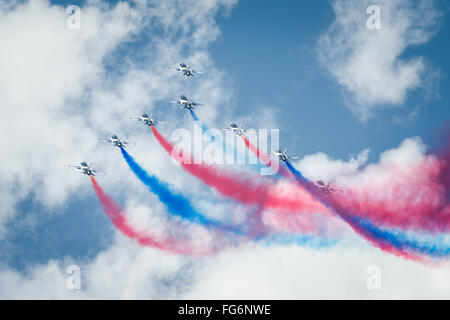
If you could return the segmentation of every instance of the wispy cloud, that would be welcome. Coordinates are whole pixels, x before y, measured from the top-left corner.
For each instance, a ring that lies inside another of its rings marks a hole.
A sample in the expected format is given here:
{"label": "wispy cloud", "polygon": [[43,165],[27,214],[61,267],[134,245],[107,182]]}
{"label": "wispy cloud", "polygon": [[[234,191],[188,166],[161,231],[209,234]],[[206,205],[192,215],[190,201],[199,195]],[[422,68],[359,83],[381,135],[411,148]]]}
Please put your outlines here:
{"label": "wispy cloud", "polygon": [[[347,96],[347,104],[357,115],[362,120],[368,119],[377,108],[403,105],[409,91],[422,86],[427,69],[423,56],[405,56],[406,50],[415,46],[426,43],[435,34],[439,24],[439,13],[433,6],[433,1],[429,0],[413,1],[400,0],[384,1],[335,0],[333,4],[335,19],[330,27],[320,38],[318,42],[318,50],[321,62],[330,73],[344,89]],[[366,22],[370,15],[365,12],[370,5],[377,5],[380,9],[380,29],[368,29]]]}

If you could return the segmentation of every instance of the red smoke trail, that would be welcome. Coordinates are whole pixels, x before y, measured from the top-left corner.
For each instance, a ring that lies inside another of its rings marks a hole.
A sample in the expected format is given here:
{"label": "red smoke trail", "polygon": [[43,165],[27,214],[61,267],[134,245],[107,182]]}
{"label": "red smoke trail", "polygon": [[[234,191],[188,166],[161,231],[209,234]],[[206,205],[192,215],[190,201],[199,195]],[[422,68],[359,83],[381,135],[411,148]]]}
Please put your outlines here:
{"label": "red smoke trail", "polygon": [[142,234],[129,225],[121,207],[103,191],[93,176],[90,176],[93,187],[98,198],[102,206],[104,211],[113,224],[123,235],[136,241],[141,245],[156,248],[167,252],[186,255],[208,255],[212,252],[194,252],[194,248],[185,243],[177,243],[172,239],[159,240],[147,234]]}
{"label": "red smoke trail", "polygon": [[344,235],[346,231],[346,224],[343,223],[341,219],[336,216],[332,216],[327,213],[319,212],[309,213],[308,215],[292,213],[287,211],[283,212],[278,211],[274,212],[270,211],[266,213],[264,220],[269,229],[282,230],[291,233],[306,235],[320,235],[323,237],[337,238]]}
{"label": "red smoke trail", "polygon": [[441,184],[445,186],[446,198],[447,204],[450,200],[450,121],[447,121],[443,129],[439,148],[434,151],[438,155],[442,162],[442,169],[439,175],[438,179]]}
{"label": "red smoke trail", "polygon": [[[342,232],[342,224],[339,223],[339,219],[329,215],[326,211],[319,211],[307,216],[289,213],[290,212],[278,212],[275,214],[269,216],[270,222],[277,227],[292,232],[300,232],[304,234],[315,234],[319,233],[322,234],[326,231],[327,233],[335,236],[341,232]],[[252,152],[267,166],[276,172],[278,171],[283,176],[290,179],[295,179],[291,172],[285,168],[273,163],[274,159],[250,142],[250,140],[244,136],[241,136],[248,149]]]}
{"label": "red smoke trail", "polygon": [[177,149],[169,142],[152,126],[151,128],[157,140],[166,151],[170,155],[178,161],[184,169],[218,191],[222,195],[232,198],[245,204],[260,204],[264,201],[266,208],[275,208],[295,212],[303,211],[308,212],[328,212],[328,209],[311,197],[308,192],[292,183],[277,183],[272,180],[263,180],[260,176],[247,173],[245,176],[241,174],[235,174],[219,170],[218,168],[207,164],[195,164],[192,158],[187,152]]}
{"label": "red smoke trail", "polygon": [[371,234],[370,230],[367,230],[363,227],[354,221],[345,213],[346,209],[342,208],[335,200],[337,199],[329,197],[329,203],[336,211],[340,217],[344,219],[355,232],[371,244],[376,247],[384,251],[394,255],[405,259],[428,264],[433,263],[430,259],[415,252],[411,252],[403,248],[399,248],[395,247],[391,242],[386,241],[382,238],[378,238],[372,234]]}
{"label": "red smoke trail", "polygon": [[285,161],[288,167],[297,178],[296,181],[307,190],[311,192],[312,195],[322,203],[328,207],[347,223],[358,234],[364,238],[368,242],[384,251],[409,260],[421,261],[422,263],[429,262],[428,259],[417,254],[410,252],[411,248],[418,249],[424,251],[433,252],[435,248],[426,248],[417,243],[413,243],[404,238],[400,238],[394,234],[382,230],[368,221],[358,218],[347,213],[346,209],[342,208],[336,201],[337,198],[333,197],[333,194],[327,194],[317,188],[312,182],[308,180],[296,169],[291,165],[289,161]]}
{"label": "red smoke trail", "polygon": [[369,165],[364,169],[348,178],[345,184],[341,186],[342,192],[331,194],[335,206],[339,206],[341,210],[363,219],[367,219],[378,226],[391,227],[418,232],[426,232],[432,234],[450,232],[450,125],[446,126],[439,149],[434,149],[432,153],[423,155],[420,150],[405,160],[396,158],[403,157],[404,151],[393,157],[384,157],[379,164]]}
{"label": "red smoke trail", "polygon": [[[290,212],[277,212],[274,214],[268,215],[268,221],[273,227],[291,232],[299,232],[303,234],[323,234],[326,232],[327,234],[335,236],[341,232],[343,226],[340,222],[340,220],[330,215],[323,211],[319,211],[308,215],[309,216],[294,214]],[[241,136],[247,148],[259,158],[262,163],[271,168],[275,172],[277,172],[284,177],[291,179],[295,179],[291,172],[285,168],[280,166],[279,163],[274,163],[275,160],[272,157],[261,150],[255,145],[245,136]]]}
{"label": "red smoke trail", "polygon": [[431,233],[450,231],[450,207],[448,201],[448,182],[446,177],[449,163],[448,159],[440,159],[433,155],[427,155],[417,164],[402,165],[392,164],[384,167],[380,172],[385,178],[374,179],[367,183],[357,183],[349,187],[341,193],[333,197],[335,202],[344,210],[362,218],[368,219],[377,224],[392,227],[397,227],[405,230],[424,231]]}
{"label": "red smoke trail", "polygon": [[378,165],[368,168],[353,180],[356,181],[342,193],[336,196],[334,200],[342,209],[380,225],[415,231],[425,231],[429,233],[448,233],[450,229],[450,127],[448,122],[444,127],[439,146],[426,155],[419,155],[408,163],[401,163],[397,161],[385,160]]}
{"label": "red smoke trail", "polygon": [[279,164],[275,164],[273,163],[273,159],[268,155],[262,151],[260,150],[253,144],[244,136],[241,136],[244,141],[244,142],[248,149],[252,152],[260,159],[262,163],[271,168],[274,172],[278,172],[283,176],[288,177],[292,177],[290,173],[284,167],[280,167]]}

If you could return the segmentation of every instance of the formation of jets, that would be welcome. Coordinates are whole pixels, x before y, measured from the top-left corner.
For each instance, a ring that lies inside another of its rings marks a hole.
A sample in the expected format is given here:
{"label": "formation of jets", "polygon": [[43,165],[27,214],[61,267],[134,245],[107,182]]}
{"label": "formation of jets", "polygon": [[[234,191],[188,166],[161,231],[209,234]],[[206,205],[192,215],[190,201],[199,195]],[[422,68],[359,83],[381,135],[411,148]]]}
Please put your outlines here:
{"label": "formation of jets", "polygon": [[[193,101],[185,95],[181,95],[177,100],[167,100],[170,102],[178,105],[182,108],[189,110],[200,106],[204,106],[204,104]],[[69,165],[69,167],[73,167],[79,170],[83,174],[95,176],[95,174],[105,174],[104,172],[92,168],[86,161],[82,161],[79,165]],[[163,124],[164,122],[154,120],[151,114],[142,113],[139,117],[130,117],[130,119],[140,122],[147,126],[155,126],[158,124]],[[189,76],[205,73],[201,71],[196,71],[184,63],[181,63],[176,66],[167,68],[180,72],[182,75]],[[125,148],[131,144],[135,144],[134,142],[126,141],[121,139],[115,134],[107,139],[99,139],[100,141],[110,143],[114,146]],[[313,184],[324,193],[329,194],[342,191],[332,186],[330,182],[325,183],[321,180],[317,180]],[[248,133],[243,129],[242,124],[232,123],[223,129],[229,131],[238,136],[244,136]],[[298,159],[298,156],[287,155],[287,151],[286,147],[283,151],[279,150],[272,151],[271,155],[282,161],[287,161],[290,159]]]}
{"label": "formation of jets", "polygon": [[174,67],[167,67],[170,69],[175,70],[182,73],[184,75],[190,77],[188,76],[193,76],[196,74],[201,74],[205,73],[201,71],[197,71],[193,70],[190,66],[188,66],[184,63],[180,63],[180,64]]}
{"label": "formation of jets", "polygon": [[190,109],[194,109],[199,106],[204,106],[204,104],[195,102],[190,99],[184,95],[182,95],[177,99],[179,100],[168,100],[169,102],[180,105],[180,108]]}
{"label": "formation of jets", "polygon": [[105,173],[99,170],[94,169],[89,165],[88,165],[86,161],[83,161],[79,164],[81,165],[69,165],[69,167],[73,167],[79,170],[83,174],[95,176],[95,174],[105,174]]}

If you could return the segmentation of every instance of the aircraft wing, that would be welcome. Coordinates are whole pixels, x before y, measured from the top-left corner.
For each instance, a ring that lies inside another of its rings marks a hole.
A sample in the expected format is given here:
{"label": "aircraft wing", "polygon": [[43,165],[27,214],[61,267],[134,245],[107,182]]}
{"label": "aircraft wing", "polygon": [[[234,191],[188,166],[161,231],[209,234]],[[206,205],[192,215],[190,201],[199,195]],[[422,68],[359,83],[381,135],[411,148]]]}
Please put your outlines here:
{"label": "aircraft wing", "polygon": [[168,102],[178,104],[179,102],[180,101],[174,100],[168,100]]}
{"label": "aircraft wing", "polygon": [[74,165],[70,165],[70,164],[67,166],[79,169],[81,169],[81,166]]}
{"label": "aircraft wing", "polygon": [[101,174],[105,174],[103,171],[92,169],[94,173]]}

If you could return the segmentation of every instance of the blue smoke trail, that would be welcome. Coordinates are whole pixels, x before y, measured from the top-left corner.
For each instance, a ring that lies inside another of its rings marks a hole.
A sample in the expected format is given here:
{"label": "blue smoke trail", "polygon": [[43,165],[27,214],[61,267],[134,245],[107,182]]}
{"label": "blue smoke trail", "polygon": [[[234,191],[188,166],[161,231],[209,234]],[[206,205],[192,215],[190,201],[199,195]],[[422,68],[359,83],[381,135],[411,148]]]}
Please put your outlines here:
{"label": "blue smoke trail", "polygon": [[449,256],[450,254],[450,246],[439,245],[434,241],[422,243],[409,237],[404,233],[397,230],[391,231],[379,228],[367,220],[344,213],[337,209],[321,196],[316,190],[311,190],[314,188],[309,180],[305,177],[287,160],[286,164],[289,169],[295,176],[298,182],[315,195],[318,200],[336,213],[345,221],[355,228],[359,230],[370,238],[375,239],[385,245],[389,245],[403,251],[413,251],[433,257],[439,258]]}
{"label": "blue smoke trail", "polygon": [[186,198],[181,195],[172,193],[169,189],[167,185],[160,181],[154,176],[147,173],[134,159],[126,150],[121,147],[122,154],[128,165],[135,175],[148,187],[150,191],[156,194],[159,198],[167,207],[171,213],[179,216],[192,222],[199,223],[208,226],[213,226],[218,227],[220,224],[214,221],[208,219],[194,209]]}
{"label": "blue smoke trail", "polygon": [[389,244],[401,250],[414,251],[433,257],[440,258],[445,257],[450,255],[450,247],[446,246],[443,244],[438,244],[434,241],[429,241],[422,243],[414,239],[409,238],[406,234],[397,230],[392,231],[384,230],[375,226],[375,225],[368,221],[358,217],[347,215],[344,219],[351,224],[355,225],[359,228],[363,230],[371,237],[378,239],[387,244]]}
{"label": "blue smoke trail", "polygon": [[286,164],[289,169],[296,177],[301,182],[305,183],[309,182],[308,179],[303,176],[300,171],[298,171],[295,167],[294,168],[290,162],[291,161],[287,161],[289,160],[285,161]]}
{"label": "blue smoke trail", "polygon": [[299,235],[282,233],[278,233],[271,236],[266,239],[262,239],[260,242],[264,245],[269,246],[275,242],[281,245],[288,245],[293,243],[299,246],[312,248],[317,249],[327,249],[334,246],[338,243],[338,239],[326,238],[320,238],[319,236],[311,235]]}
{"label": "blue smoke trail", "polygon": [[[209,128],[201,121],[200,120],[196,114],[193,109],[189,109],[191,115],[194,121],[198,124],[199,120],[201,123],[202,134],[206,134],[208,132]],[[212,136],[210,137],[215,141],[213,142],[217,142],[218,145],[219,143],[221,148],[224,148],[223,141],[220,137]]]}
{"label": "blue smoke trail", "polygon": [[[156,194],[159,198],[167,207],[171,213],[181,217],[192,222],[219,229],[232,232],[236,234],[243,235],[247,233],[244,228],[240,228],[236,226],[225,226],[221,223],[216,221],[212,221],[196,211],[185,197],[181,195],[172,193],[169,189],[167,185],[154,176],[147,173],[134,159],[125,149],[121,148],[122,154],[128,165],[135,175],[148,187],[151,192]],[[311,236],[292,236],[288,237],[275,234],[273,240],[279,241],[281,243],[296,242],[297,244],[306,245],[323,248],[325,241],[319,241],[318,238]],[[254,237],[254,241],[259,242],[264,240],[264,234]]]}
{"label": "blue smoke trail", "polygon": [[193,117],[194,121],[199,121],[199,119],[195,113],[192,109],[189,109],[190,112],[192,117]]}

